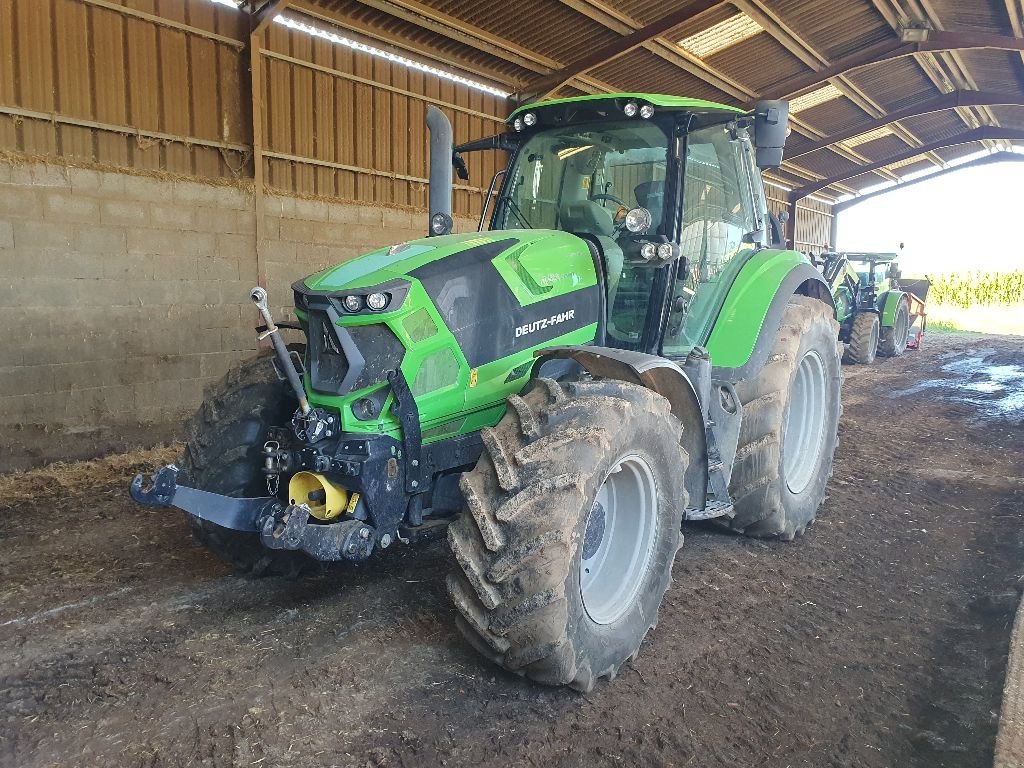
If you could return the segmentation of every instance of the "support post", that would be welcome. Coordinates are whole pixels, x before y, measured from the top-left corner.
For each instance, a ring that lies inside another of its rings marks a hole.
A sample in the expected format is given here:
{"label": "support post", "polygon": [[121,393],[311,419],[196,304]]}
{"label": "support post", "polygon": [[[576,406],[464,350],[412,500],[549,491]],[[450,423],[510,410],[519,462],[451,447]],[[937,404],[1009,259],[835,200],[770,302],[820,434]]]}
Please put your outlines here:
{"label": "support post", "polygon": [[785,234],[788,244],[791,249],[796,250],[796,219],[798,210],[797,207],[798,198],[791,192],[789,196],[788,209],[789,217],[785,226]]}
{"label": "support post", "polygon": [[251,111],[253,146],[254,178],[255,237],[256,279],[258,286],[266,288],[265,266],[263,262],[261,244],[263,233],[264,163],[263,150],[263,88],[261,42],[262,29],[258,27],[251,32],[249,45],[251,84]]}

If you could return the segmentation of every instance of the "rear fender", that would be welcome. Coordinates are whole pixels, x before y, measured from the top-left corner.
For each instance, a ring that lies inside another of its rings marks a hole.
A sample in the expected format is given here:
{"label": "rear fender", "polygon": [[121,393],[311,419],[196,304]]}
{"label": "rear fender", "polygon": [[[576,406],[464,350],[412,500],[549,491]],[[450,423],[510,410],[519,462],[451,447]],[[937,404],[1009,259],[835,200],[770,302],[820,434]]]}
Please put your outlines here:
{"label": "rear fender", "polygon": [[690,498],[690,506],[702,508],[707,490],[707,450],[704,410],[694,384],[680,366],[664,358],[639,352],[604,347],[586,346],[564,346],[546,349],[537,353],[538,357],[534,365],[532,376],[536,377],[544,363],[551,360],[572,360],[593,376],[624,381],[642,386],[660,394],[669,401],[673,413],[683,424],[681,443],[689,456],[690,462],[684,478],[684,483]]}
{"label": "rear fender", "polygon": [[829,306],[835,317],[835,306],[831,291],[822,274],[797,252],[764,250],[758,253],[740,270],[727,296],[706,344],[713,366],[713,379],[718,382],[736,382],[753,376],[763,367],[770,353],[787,304],[794,295],[804,295],[816,298]]}
{"label": "rear fender", "polygon": [[893,290],[887,292],[879,299],[878,304],[882,307],[882,311],[880,315],[880,323],[882,327],[893,327],[895,320],[895,315],[900,302],[906,296],[905,292]]}

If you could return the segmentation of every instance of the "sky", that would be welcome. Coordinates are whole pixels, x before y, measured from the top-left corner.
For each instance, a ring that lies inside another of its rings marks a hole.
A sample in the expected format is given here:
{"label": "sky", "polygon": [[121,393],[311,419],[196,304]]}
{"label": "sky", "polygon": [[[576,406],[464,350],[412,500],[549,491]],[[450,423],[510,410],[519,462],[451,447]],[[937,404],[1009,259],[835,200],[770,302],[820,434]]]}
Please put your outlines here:
{"label": "sky", "polygon": [[963,169],[870,199],[842,211],[838,219],[837,250],[899,252],[900,241],[906,244],[900,258],[900,269],[906,274],[934,274],[961,271],[1010,271],[1024,268],[1024,250],[1017,227],[1024,227],[1024,163],[1001,162],[996,164]]}

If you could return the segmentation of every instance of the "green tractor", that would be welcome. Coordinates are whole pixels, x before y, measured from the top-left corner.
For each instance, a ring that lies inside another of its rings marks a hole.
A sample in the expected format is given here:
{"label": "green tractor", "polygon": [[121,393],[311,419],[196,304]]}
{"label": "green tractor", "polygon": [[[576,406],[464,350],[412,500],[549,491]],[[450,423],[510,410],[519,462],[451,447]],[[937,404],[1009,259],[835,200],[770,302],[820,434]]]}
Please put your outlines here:
{"label": "green tractor", "polygon": [[[475,648],[501,666],[540,682],[589,690],[600,677],[613,678],[656,624],[686,520],[714,519],[738,533],[791,540],[812,523],[830,475],[840,412],[840,361],[830,288],[803,255],[783,248],[781,228],[766,206],[759,169],[781,163],[789,109],[784,102],[761,102],[752,113],[696,99],[646,94],[616,94],[549,101],[516,109],[502,135],[453,147],[450,124],[439,110],[427,108],[431,142],[428,237],[380,249],[293,283],[295,310],[306,344],[286,346],[259,287],[251,292],[276,354],[242,363],[213,388],[189,425],[183,459],[131,484],[136,502],[184,509],[199,542],[248,573],[298,574],[321,561],[362,561],[396,543],[411,544],[446,532],[453,559],[448,585],[460,629]],[[510,152],[509,164],[490,184],[479,233],[451,234],[452,167],[465,176],[467,153],[489,148]]]}
{"label": "green tractor", "polygon": [[913,286],[901,284],[896,253],[845,252],[822,254],[822,273],[832,289],[840,331],[839,338],[845,345],[844,362],[855,364],[871,364],[877,356],[892,357],[902,355],[905,350],[919,348],[926,324],[924,297],[928,286],[927,280],[914,282]]}

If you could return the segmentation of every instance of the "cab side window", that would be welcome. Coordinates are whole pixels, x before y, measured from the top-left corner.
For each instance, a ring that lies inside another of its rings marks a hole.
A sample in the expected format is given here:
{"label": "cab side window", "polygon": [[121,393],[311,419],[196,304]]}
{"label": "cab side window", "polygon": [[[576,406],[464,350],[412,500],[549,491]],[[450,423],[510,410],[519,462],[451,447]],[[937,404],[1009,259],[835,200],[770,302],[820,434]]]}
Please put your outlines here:
{"label": "cab side window", "polygon": [[738,255],[755,248],[747,236],[759,229],[759,217],[755,209],[747,153],[750,147],[742,140],[734,138],[726,127],[720,125],[695,131],[688,136],[683,197],[684,207],[680,243],[683,259],[679,263],[673,294],[672,311],[663,347],[665,354],[682,354],[695,345],[703,343],[705,333],[718,309],[730,282],[729,267]]}

